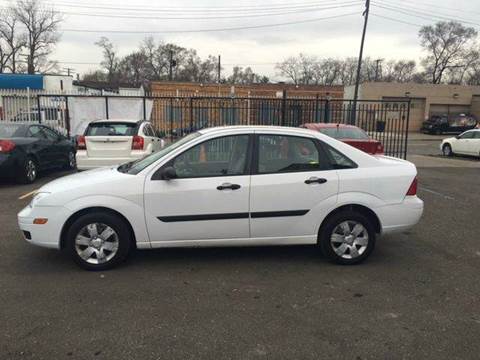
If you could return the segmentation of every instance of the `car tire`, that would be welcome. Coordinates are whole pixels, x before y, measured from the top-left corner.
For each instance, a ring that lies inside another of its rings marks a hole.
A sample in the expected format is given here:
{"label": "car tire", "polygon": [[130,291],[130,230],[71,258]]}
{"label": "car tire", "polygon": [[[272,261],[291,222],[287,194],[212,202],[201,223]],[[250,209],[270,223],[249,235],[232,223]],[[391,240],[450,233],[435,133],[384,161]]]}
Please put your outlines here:
{"label": "car tire", "polygon": [[436,129],[434,133],[436,134],[434,135],[441,135],[442,133],[441,129]]}
{"label": "car tire", "polygon": [[68,152],[66,164],[65,163],[64,169],[68,170],[72,170],[76,169],[76,157],[75,152],[71,150],[71,151]]}
{"label": "car tire", "polygon": [[69,227],[66,233],[65,244],[65,248],[74,261],[82,268],[91,271],[101,271],[111,269],[126,260],[133,247],[133,238],[131,230],[126,221],[117,215],[107,212],[97,211],[82,215],[73,222]]}
{"label": "car tire", "polygon": [[27,157],[22,165],[18,179],[19,182],[23,184],[29,184],[34,183],[38,176],[38,164],[35,159],[29,156],[30,157]]}
{"label": "car tire", "polygon": [[374,227],[371,220],[363,214],[352,211],[343,211],[333,215],[326,219],[320,230],[319,237],[319,246],[323,254],[329,259],[337,264],[348,265],[358,264],[365,260],[371,253],[374,249],[375,245],[376,235]]}
{"label": "car tire", "polygon": [[443,155],[446,156],[450,157],[454,155],[453,151],[452,150],[451,145],[447,143],[443,145],[442,150]]}

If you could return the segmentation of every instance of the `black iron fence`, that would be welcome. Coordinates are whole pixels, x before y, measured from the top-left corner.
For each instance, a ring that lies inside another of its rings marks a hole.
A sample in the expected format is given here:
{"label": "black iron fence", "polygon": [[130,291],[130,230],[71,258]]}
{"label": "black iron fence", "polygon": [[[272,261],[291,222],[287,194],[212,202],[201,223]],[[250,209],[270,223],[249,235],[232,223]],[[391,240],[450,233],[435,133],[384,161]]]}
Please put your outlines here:
{"label": "black iron fence", "polygon": [[[371,138],[381,141],[387,155],[405,158],[407,150],[410,100],[374,100],[353,100],[320,98],[291,98],[287,97],[277,98],[240,97],[189,97],[141,96],[97,96],[71,95],[59,96],[39,95],[37,101],[37,109],[45,112],[45,109],[62,108],[58,115],[66,129],[70,131],[72,122],[77,120],[70,117],[69,106],[75,98],[92,99],[92,106],[101,106],[100,117],[110,118],[113,112],[118,119],[119,110],[113,111],[113,106],[124,102],[133,105],[132,100],[137,100],[139,108],[138,117],[150,120],[162,136],[176,138],[197,130],[208,127],[231,125],[273,125],[297,127],[307,123],[334,123],[355,125],[363,129]],[[44,118],[46,114],[42,114],[39,118]]]}

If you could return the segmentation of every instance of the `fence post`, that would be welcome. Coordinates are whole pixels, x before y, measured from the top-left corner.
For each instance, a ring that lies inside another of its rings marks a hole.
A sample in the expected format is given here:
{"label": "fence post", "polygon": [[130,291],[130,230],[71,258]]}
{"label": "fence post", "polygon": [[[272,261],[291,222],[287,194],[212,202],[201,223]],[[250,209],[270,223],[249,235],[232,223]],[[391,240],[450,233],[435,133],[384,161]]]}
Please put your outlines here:
{"label": "fence post", "polygon": [[[40,95],[37,94],[37,108],[38,114],[39,124],[41,124],[41,114],[40,99]],[[31,110],[29,105],[28,114],[29,114],[28,116],[30,122],[30,114]],[[30,97],[29,93],[28,95],[28,99]]]}
{"label": "fence post", "polygon": [[109,107],[108,96],[105,96],[105,105],[106,115],[106,119],[109,119]]}
{"label": "fence post", "polygon": [[329,123],[330,121],[330,111],[329,107],[330,103],[330,96],[328,92],[326,95],[325,105],[324,114],[324,121],[325,123]]}
{"label": "fence post", "polygon": [[317,93],[315,97],[315,122],[318,123],[319,121],[319,94]]}
{"label": "fence post", "polygon": [[405,133],[405,140],[404,155],[404,159],[407,159],[407,153],[408,139],[409,125],[410,111],[411,103],[411,99],[408,99],[407,107],[408,105],[407,114],[406,124]]}
{"label": "fence post", "polygon": [[69,111],[69,107],[68,96],[65,96],[66,108],[66,114],[65,118],[67,132],[67,136],[70,140],[71,133],[70,120]]}
{"label": "fence post", "polygon": [[285,126],[286,122],[286,100],[287,92],[284,88],[282,95],[281,115],[281,125],[284,126]]}
{"label": "fence post", "polygon": [[189,99],[190,109],[189,107],[190,121],[190,133],[194,132],[193,131],[193,98],[192,95]]}
{"label": "fence post", "polygon": [[143,98],[143,120],[147,120],[146,117],[146,96],[144,93]]}

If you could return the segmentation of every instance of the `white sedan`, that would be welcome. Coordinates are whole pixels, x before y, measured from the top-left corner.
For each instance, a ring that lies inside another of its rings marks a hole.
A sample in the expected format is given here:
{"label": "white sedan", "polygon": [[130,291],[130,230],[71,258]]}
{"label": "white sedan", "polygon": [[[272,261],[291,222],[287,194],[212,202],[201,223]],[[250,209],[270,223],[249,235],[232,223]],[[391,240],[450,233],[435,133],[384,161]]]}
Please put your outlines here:
{"label": "white sedan", "polygon": [[447,138],[443,140],[440,146],[443,155],[448,156],[452,156],[456,154],[465,155],[475,156],[480,157],[480,129],[474,129],[465,132],[455,137]]}
{"label": "white sedan", "polygon": [[134,248],[145,249],[167,247],[281,245],[308,244],[318,245],[327,257],[338,263],[351,264],[361,262],[372,252],[378,235],[407,230],[418,222],[423,212],[423,202],[416,196],[417,182],[415,165],[404,160],[383,156],[372,156],[325,135],[310,130],[280,127],[242,126],[205,129],[191,134],[146,158],[122,165],[88,171],[58,179],[41,187],[30,204],[18,214],[18,222],[26,240],[40,246],[66,250],[79,265],[88,270],[103,270],[121,263]]}
{"label": "white sedan", "polygon": [[156,132],[149,121],[144,121],[123,119],[121,120],[110,119],[108,120],[97,120],[90,123],[86,129],[84,135],[77,137],[77,144],[76,161],[78,170],[86,170],[106,166],[115,165],[142,158],[159,150],[163,147],[164,143],[162,139],[158,137]]}

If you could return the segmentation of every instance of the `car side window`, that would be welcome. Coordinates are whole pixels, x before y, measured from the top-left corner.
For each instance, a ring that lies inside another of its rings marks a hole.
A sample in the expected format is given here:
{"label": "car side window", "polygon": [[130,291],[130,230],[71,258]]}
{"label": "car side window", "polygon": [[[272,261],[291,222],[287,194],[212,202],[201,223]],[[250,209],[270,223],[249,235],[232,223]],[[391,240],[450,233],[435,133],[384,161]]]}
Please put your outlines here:
{"label": "car side window", "polygon": [[310,138],[296,136],[274,135],[258,135],[258,163],[257,174],[298,172],[324,170],[328,168],[328,164],[325,160],[324,156],[321,156],[318,148],[314,140]]}
{"label": "car side window", "polygon": [[474,134],[474,138],[476,139],[480,139],[480,131],[475,131]]}
{"label": "car side window", "polygon": [[42,129],[44,133],[47,138],[48,139],[52,141],[58,141],[60,137],[59,136],[58,134],[57,134],[53,131],[47,128],[43,127]]}
{"label": "car side window", "polygon": [[154,136],[153,131],[150,125],[149,124],[145,124],[143,130],[144,134],[147,136],[152,137]]}
{"label": "car side window", "polygon": [[40,139],[46,139],[46,136],[42,130],[42,127],[38,126],[30,126],[28,131],[29,137],[32,137]]}
{"label": "car side window", "polygon": [[324,143],[322,144],[330,158],[331,163],[331,167],[334,169],[349,169],[356,168],[357,166],[358,165],[343,154],[331,146],[327,144]]}
{"label": "car side window", "polygon": [[186,178],[207,177],[224,176],[241,175],[246,174],[247,157],[249,140],[249,135],[235,135],[217,138],[209,140],[195,146],[176,157],[171,164],[176,170],[177,178]]}
{"label": "car side window", "polygon": [[474,132],[470,131],[465,133],[464,133],[458,138],[463,139],[470,139],[474,137]]}

